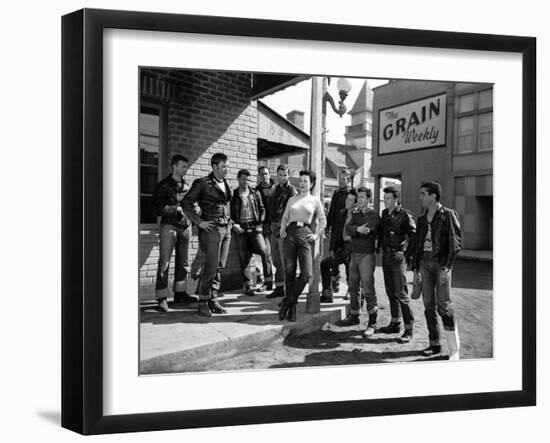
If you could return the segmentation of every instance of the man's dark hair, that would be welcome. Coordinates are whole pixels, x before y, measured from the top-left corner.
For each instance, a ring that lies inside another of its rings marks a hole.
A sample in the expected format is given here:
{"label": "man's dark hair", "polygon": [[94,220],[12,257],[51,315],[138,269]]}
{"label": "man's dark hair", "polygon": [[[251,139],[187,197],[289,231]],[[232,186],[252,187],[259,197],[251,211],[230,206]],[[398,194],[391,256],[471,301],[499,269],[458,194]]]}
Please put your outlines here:
{"label": "man's dark hair", "polygon": [[361,193],[361,192],[365,193],[368,199],[369,199],[372,197],[372,193],[371,189],[363,186],[361,187],[360,187],[356,190],[357,194]]}
{"label": "man's dark hair", "polygon": [[258,173],[260,174],[263,169],[267,169],[268,173],[269,171],[269,170],[268,166],[264,165],[262,165],[258,167]]}
{"label": "man's dark hair", "polygon": [[347,167],[342,167],[344,168],[340,168],[339,173],[345,172],[352,177],[354,176],[354,171],[351,169]]}
{"label": "man's dark hair", "polygon": [[386,187],[383,190],[384,193],[391,193],[395,199],[399,202],[400,202],[400,192],[398,188],[394,186],[391,185]]}
{"label": "man's dark hair", "polygon": [[237,179],[238,177],[239,179],[242,175],[249,176],[251,175],[250,171],[247,169],[242,169],[238,171]]}
{"label": "man's dark hair", "polygon": [[179,154],[175,154],[171,159],[171,166],[175,166],[176,165],[181,161],[188,163],[190,161],[184,156]]}
{"label": "man's dark hair", "polygon": [[287,171],[289,170],[289,166],[285,164],[279,164],[277,168],[277,172],[281,171],[279,170]]}
{"label": "man's dark hair", "polygon": [[299,172],[299,176],[308,176],[310,179],[311,186],[310,189],[311,190],[314,188],[316,180],[316,175],[313,171],[309,170],[303,170]]}
{"label": "man's dark hair", "polygon": [[424,182],[421,184],[421,188],[425,188],[429,195],[435,194],[436,195],[436,199],[439,203],[439,201],[441,197],[441,193],[442,189],[440,184],[438,182],[434,181],[430,181],[428,182]]}
{"label": "man's dark hair", "polygon": [[221,153],[215,153],[211,158],[211,164],[212,166],[217,165],[221,162],[227,162],[228,158],[225,154]]}
{"label": "man's dark hair", "polygon": [[351,189],[348,193],[348,195],[351,195],[356,197],[357,200],[357,191],[355,189]]}

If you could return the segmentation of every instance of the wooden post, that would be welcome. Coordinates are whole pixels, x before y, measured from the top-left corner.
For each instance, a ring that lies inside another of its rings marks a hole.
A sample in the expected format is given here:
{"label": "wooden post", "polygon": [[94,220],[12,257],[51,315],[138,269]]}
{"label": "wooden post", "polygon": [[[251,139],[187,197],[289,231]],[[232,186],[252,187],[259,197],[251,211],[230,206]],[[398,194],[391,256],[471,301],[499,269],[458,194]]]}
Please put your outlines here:
{"label": "wooden post", "polygon": [[[323,197],[321,192],[324,179],[323,169],[324,151],[326,142],[325,137],[326,114],[325,110],[323,97],[327,89],[326,78],[322,77],[312,77],[311,129],[310,164],[309,168],[316,174],[317,179],[316,186],[311,193],[322,200]],[[322,249],[323,241],[320,237],[313,245],[312,257],[313,267],[313,276],[307,295],[306,312],[311,313],[316,313],[320,312],[320,295],[319,286],[321,281],[320,270],[320,263],[322,255]]]}

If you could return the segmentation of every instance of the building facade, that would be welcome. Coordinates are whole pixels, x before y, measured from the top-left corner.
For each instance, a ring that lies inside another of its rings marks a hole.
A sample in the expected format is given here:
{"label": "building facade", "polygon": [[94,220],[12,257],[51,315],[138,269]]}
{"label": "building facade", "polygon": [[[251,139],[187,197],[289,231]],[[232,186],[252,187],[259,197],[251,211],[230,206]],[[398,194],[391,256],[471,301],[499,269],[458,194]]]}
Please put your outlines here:
{"label": "building facade", "polygon": [[417,216],[421,211],[418,198],[421,182],[426,181],[438,181],[443,190],[441,204],[456,209],[460,216],[463,234],[463,248],[474,250],[492,250],[493,193],[493,89],[491,84],[483,84],[395,80],[373,89],[373,107],[372,172],[376,196],[387,182],[401,182],[402,206],[409,208]]}
{"label": "building facade", "polygon": [[[229,173],[227,178],[232,190],[237,187],[237,171],[244,168],[250,170],[255,179],[258,164],[257,153],[258,127],[257,98],[283,87],[300,81],[299,77],[279,75],[261,75],[237,72],[154,69],[140,69],[139,153],[140,157],[140,223],[139,228],[140,260],[139,264],[140,300],[152,299],[154,292],[159,252],[158,247],[159,229],[151,204],[155,184],[170,173],[170,158],[177,153],[188,157],[190,167],[185,179],[190,184],[197,178],[203,177],[211,171],[210,158],[215,152],[224,152],[229,158]],[[221,288],[240,287],[240,270],[233,241]],[[201,269],[201,254],[197,254],[198,241],[195,233],[191,242],[190,258],[193,272]],[[170,274],[172,277],[174,263],[172,259]]]}

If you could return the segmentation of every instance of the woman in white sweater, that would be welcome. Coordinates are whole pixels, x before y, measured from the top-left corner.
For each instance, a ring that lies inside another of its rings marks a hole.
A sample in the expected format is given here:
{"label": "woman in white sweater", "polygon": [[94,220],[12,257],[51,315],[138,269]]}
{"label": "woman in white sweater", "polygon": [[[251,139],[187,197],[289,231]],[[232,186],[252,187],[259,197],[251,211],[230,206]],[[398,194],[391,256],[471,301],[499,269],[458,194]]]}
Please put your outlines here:
{"label": "woman in white sweater", "polygon": [[[310,283],[312,276],[312,252],[313,242],[320,238],[326,226],[326,218],[322,202],[310,193],[315,184],[316,178],[314,172],[305,170],[300,172],[299,185],[299,195],[289,198],[281,222],[281,228],[280,235],[284,240],[283,248],[285,259],[286,294],[279,311],[279,319],[283,321],[286,317],[289,321],[296,321],[296,306],[298,299],[306,284]],[[297,262],[300,266],[300,275],[296,277]]]}

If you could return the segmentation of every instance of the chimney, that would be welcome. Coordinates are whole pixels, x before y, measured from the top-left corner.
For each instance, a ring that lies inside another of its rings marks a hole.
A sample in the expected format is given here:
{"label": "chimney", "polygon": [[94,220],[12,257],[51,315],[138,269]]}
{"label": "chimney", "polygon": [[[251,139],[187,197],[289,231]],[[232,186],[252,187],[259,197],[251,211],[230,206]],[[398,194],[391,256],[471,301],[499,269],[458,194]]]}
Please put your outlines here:
{"label": "chimney", "polygon": [[293,110],[286,115],[286,118],[296,126],[300,128],[303,132],[304,128],[304,112],[302,111],[297,110]]}

